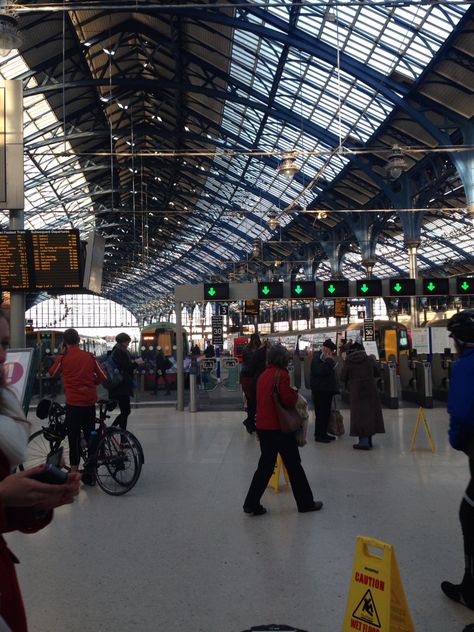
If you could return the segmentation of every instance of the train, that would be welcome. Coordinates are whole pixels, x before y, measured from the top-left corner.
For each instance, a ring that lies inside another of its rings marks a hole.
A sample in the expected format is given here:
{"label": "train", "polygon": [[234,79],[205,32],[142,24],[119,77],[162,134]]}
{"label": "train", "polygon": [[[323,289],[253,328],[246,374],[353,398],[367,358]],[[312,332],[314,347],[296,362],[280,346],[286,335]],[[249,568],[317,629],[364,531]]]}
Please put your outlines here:
{"label": "train", "polygon": [[[162,350],[164,355],[170,360],[173,366],[167,372],[167,377],[171,386],[174,386],[176,381],[176,324],[168,322],[156,322],[145,326],[141,329],[140,336],[140,355],[144,361],[145,379],[145,390],[154,390],[163,383],[161,376],[156,385],[156,358],[158,350]],[[183,330],[183,354],[187,361],[190,352],[189,339],[187,332]],[[185,364],[185,370],[188,368]]]}
{"label": "train", "polygon": [[[339,326],[328,327],[290,332],[279,332],[268,334],[262,334],[272,343],[281,342],[291,351],[303,351],[319,348],[326,338],[330,338],[338,345],[343,339],[356,341],[363,338],[363,321]],[[398,322],[387,320],[374,320],[375,337],[380,359],[385,360],[393,360],[398,362],[400,354],[409,354],[411,347],[411,339],[406,325]]]}
{"label": "train", "polygon": [[[38,349],[40,353],[40,363],[47,357],[53,359],[60,351],[62,346],[64,330],[52,330],[42,329],[40,330],[26,330],[25,334],[26,340],[26,347],[31,348],[33,347]],[[103,338],[81,335],[80,347],[84,350],[92,353],[99,358],[106,355],[107,351],[107,343]]]}

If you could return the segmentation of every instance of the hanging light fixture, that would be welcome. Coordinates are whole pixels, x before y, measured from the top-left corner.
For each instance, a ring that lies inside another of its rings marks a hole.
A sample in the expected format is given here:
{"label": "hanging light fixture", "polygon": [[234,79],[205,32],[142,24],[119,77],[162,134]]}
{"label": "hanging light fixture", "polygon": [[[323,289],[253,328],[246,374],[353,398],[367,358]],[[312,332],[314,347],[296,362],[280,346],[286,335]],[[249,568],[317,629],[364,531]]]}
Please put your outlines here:
{"label": "hanging light fixture", "polygon": [[0,0],[0,56],[6,56],[13,50],[19,49],[24,40],[22,35],[18,30],[18,22],[14,13],[12,10],[7,8],[7,0]]}
{"label": "hanging light fixture", "polygon": [[291,179],[299,171],[299,167],[296,163],[296,153],[297,152],[293,151],[282,153],[282,159],[277,169],[279,174],[281,174]]}
{"label": "hanging light fixture", "polygon": [[275,212],[271,212],[267,221],[267,223],[271,231],[275,230],[280,226],[280,222]]}
{"label": "hanging light fixture", "polygon": [[392,147],[392,152],[389,157],[386,167],[386,171],[388,176],[390,180],[395,180],[399,178],[402,173],[406,170],[407,166],[406,160],[397,144]]}
{"label": "hanging light fixture", "polygon": [[318,211],[317,215],[317,219],[322,220],[322,219],[326,219],[328,217],[328,213],[325,211]]}
{"label": "hanging light fixture", "polygon": [[255,240],[252,245],[252,255],[256,257],[260,255],[261,246],[260,241],[261,240]]}

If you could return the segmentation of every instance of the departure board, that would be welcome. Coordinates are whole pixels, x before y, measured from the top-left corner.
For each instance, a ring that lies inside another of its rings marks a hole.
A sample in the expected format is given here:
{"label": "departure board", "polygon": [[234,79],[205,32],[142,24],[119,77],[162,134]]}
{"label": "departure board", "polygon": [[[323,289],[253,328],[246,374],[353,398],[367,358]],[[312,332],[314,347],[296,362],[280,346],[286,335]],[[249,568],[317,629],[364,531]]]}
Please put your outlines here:
{"label": "departure board", "polygon": [[80,243],[79,231],[75,230],[31,231],[32,257],[34,271],[35,287],[39,290],[70,289],[81,289]]}
{"label": "departure board", "polygon": [[30,272],[32,267],[29,264],[29,250],[25,231],[0,231],[0,289],[7,291],[26,291],[32,288],[33,284]]}

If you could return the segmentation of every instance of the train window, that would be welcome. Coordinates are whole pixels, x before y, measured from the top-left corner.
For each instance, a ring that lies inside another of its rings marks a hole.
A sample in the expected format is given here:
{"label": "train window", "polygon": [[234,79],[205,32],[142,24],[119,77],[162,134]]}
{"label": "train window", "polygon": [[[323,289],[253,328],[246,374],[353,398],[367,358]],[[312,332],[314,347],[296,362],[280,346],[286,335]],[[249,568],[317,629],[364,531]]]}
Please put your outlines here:
{"label": "train window", "polygon": [[400,350],[406,350],[410,348],[410,345],[407,331],[402,329],[400,329],[400,340],[399,344],[400,346]]}

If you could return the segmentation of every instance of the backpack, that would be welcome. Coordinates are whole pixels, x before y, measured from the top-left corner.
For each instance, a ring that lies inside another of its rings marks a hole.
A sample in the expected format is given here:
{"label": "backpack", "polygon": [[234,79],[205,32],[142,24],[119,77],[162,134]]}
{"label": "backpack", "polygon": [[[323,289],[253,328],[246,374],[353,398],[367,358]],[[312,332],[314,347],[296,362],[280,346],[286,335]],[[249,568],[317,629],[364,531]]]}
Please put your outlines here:
{"label": "backpack", "polygon": [[102,384],[107,390],[111,390],[116,388],[121,384],[123,380],[123,376],[116,364],[111,354],[101,362],[101,366],[103,370],[106,375],[106,380]]}

